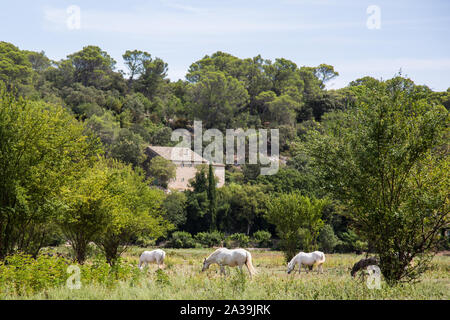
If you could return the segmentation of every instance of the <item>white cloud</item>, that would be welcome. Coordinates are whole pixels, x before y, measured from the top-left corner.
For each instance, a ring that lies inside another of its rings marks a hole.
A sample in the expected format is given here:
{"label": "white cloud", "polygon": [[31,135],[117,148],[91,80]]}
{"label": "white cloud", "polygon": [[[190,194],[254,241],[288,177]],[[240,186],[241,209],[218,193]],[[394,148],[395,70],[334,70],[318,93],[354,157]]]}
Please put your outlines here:
{"label": "white cloud", "polygon": [[[165,7],[173,9],[168,11],[157,8],[144,7],[131,9],[127,12],[122,12],[85,9],[81,8],[82,29],[86,31],[129,34],[160,37],[193,35],[197,36],[216,36],[257,32],[271,32],[312,30],[361,27],[361,23],[357,22],[313,23],[298,21],[286,21],[282,17],[272,18],[262,15],[255,10],[251,12],[245,11],[236,14],[236,10],[220,8],[208,9],[192,7],[164,1]],[[48,27],[59,31],[65,28],[67,16],[65,9],[46,6],[44,10],[44,18]]]}
{"label": "white cloud", "polygon": [[46,6],[45,6],[43,10],[44,14],[44,21],[48,23],[49,26],[60,28],[65,27],[67,19],[67,14],[65,9],[57,8]]}

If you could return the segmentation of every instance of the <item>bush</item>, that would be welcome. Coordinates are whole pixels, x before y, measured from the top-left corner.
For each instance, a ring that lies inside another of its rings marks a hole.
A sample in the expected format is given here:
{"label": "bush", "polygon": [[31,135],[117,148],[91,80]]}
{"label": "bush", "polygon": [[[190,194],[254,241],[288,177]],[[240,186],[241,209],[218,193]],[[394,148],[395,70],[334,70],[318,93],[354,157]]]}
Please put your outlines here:
{"label": "bush", "polygon": [[326,224],[321,231],[318,238],[319,242],[320,249],[326,253],[332,253],[335,247],[339,244],[339,240],[337,236],[335,234],[332,226],[328,224]]}
{"label": "bush", "polygon": [[17,254],[6,257],[5,262],[0,262],[0,292],[6,292],[19,295],[23,295],[37,292],[51,287],[60,286],[66,282],[68,275],[66,271],[69,261],[60,257],[54,257],[47,255],[40,255],[37,259],[33,259],[31,255],[21,254]]}
{"label": "bush", "polygon": [[142,274],[135,264],[132,264],[119,258],[114,266],[109,265],[104,257],[100,255],[95,256],[91,263],[80,265],[60,256],[53,256],[49,253],[40,255],[35,259],[30,255],[20,253],[6,257],[4,261],[0,261],[0,296],[4,297],[11,296],[21,296],[33,294],[52,288],[64,287],[70,283],[76,284],[76,275],[79,275],[79,282],[82,286],[94,283],[98,283],[110,286],[116,285],[121,281],[131,280],[134,283],[138,283],[142,276]]}
{"label": "bush", "polygon": [[138,236],[134,242],[134,244],[142,248],[155,246],[156,244],[156,240],[153,238],[152,238],[145,236]]}
{"label": "bush", "polygon": [[356,243],[361,240],[360,239],[356,233],[351,230],[347,230],[349,231],[338,233],[338,235],[340,239],[339,243],[336,245],[335,250],[341,253],[356,252],[360,251],[357,248],[359,244]]}
{"label": "bush", "polygon": [[236,246],[241,247],[247,247],[250,241],[250,237],[242,233],[236,233],[231,235],[226,239],[229,241],[226,241],[227,246],[236,247]]}
{"label": "bush", "polygon": [[163,286],[167,286],[171,284],[170,281],[169,276],[161,269],[157,269],[156,274],[156,283],[159,285]]}
{"label": "bush", "polygon": [[119,257],[112,266],[108,263],[105,257],[101,254],[98,254],[92,258],[92,263],[80,265],[76,265],[80,268],[80,276],[82,285],[93,283],[100,283],[111,287],[121,281],[132,280],[138,278],[141,274],[140,269],[136,268],[135,264],[131,264]]}
{"label": "bush", "polygon": [[272,236],[270,232],[262,230],[258,231],[253,234],[253,237],[259,248],[260,247],[271,247],[272,243],[271,242],[271,236]]}
{"label": "bush", "polygon": [[220,246],[225,237],[223,236],[225,235],[217,231],[212,231],[214,232],[200,232],[195,235],[195,240],[201,244],[202,246],[207,247]]}
{"label": "bush", "polygon": [[52,231],[48,236],[45,242],[45,245],[48,246],[54,247],[59,246],[65,243],[66,240],[60,231]]}
{"label": "bush", "polygon": [[191,234],[187,232],[182,231],[178,231],[173,233],[171,238],[168,242],[166,246],[168,247],[175,248],[194,248],[196,247],[196,243]]}
{"label": "bush", "polygon": [[322,217],[323,208],[327,205],[328,200],[305,196],[298,192],[293,192],[288,194],[283,194],[274,197],[267,203],[268,209],[265,216],[268,222],[275,225],[277,234],[280,239],[280,245],[285,256],[286,261],[290,261],[298,251],[299,246],[305,251],[314,249],[316,245],[318,236],[324,224]]}
{"label": "bush", "polygon": [[365,241],[357,240],[355,243],[355,249],[357,254],[361,254],[363,252],[368,250],[368,243]]}

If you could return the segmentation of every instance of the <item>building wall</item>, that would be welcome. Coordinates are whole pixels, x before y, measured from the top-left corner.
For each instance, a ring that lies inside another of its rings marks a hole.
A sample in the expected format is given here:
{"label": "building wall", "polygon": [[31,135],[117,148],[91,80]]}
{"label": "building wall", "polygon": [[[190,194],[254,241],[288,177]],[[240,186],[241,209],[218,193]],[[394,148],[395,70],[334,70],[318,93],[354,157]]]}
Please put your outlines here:
{"label": "building wall", "polygon": [[225,166],[214,166],[214,172],[215,176],[219,178],[218,184],[217,186],[218,188],[222,187],[225,183]]}
{"label": "building wall", "polygon": [[176,170],[176,178],[171,180],[168,185],[168,188],[171,189],[184,190],[188,189],[189,181],[191,179],[195,177],[196,170],[195,167],[184,167],[177,165]]}
{"label": "building wall", "polygon": [[[189,186],[189,180],[195,177],[197,170],[195,166],[190,164],[177,164],[176,173],[176,178],[171,180],[168,185],[168,189],[184,190],[189,189],[188,184]],[[214,173],[216,177],[220,180],[218,182],[217,187],[222,187],[225,182],[225,166],[213,166]]]}

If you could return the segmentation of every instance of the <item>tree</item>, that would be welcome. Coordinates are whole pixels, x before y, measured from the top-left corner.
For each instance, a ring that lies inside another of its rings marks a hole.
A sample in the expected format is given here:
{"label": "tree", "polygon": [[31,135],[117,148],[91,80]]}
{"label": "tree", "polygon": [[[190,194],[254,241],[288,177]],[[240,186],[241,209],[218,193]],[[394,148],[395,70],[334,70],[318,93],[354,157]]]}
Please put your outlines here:
{"label": "tree", "polygon": [[321,218],[322,214],[322,210],[326,203],[326,200],[306,197],[297,192],[286,194],[282,194],[272,199],[268,202],[268,210],[266,214],[267,220],[276,226],[277,233],[281,240],[281,247],[285,255],[286,261],[290,261],[294,257],[302,243],[302,239],[305,247],[303,250],[313,250],[317,237],[324,224]]}
{"label": "tree", "polygon": [[30,84],[33,72],[32,65],[28,59],[27,54],[12,44],[2,41],[0,43],[0,80],[5,82],[7,90],[11,90],[13,86]]}
{"label": "tree", "polygon": [[282,193],[288,193],[296,191],[300,191],[303,194],[314,195],[315,189],[314,181],[314,177],[311,172],[307,170],[303,170],[295,169],[288,167],[281,167],[276,174],[272,175],[259,175],[256,181],[259,183],[267,185],[271,187],[273,192]]}
{"label": "tree", "polygon": [[134,93],[134,94],[126,96],[123,105],[123,110],[130,110],[133,118],[133,123],[141,123],[144,119],[148,117],[152,107],[151,103],[143,94],[139,93]]}
{"label": "tree", "polygon": [[172,191],[164,200],[162,204],[162,208],[164,209],[164,215],[166,219],[170,222],[176,227],[182,226],[186,221],[186,208],[187,198],[184,192]]}
{"label": "tree", "polygon": [[263,60],[260,55],[253,58],[240,59],[230,54],[218,51],[210,56],[206,55],[205,57],[191,65],[186,76],[187,80],[192,83],[196,83],[200,81],[203,76],[208,72],[217,71],[234,78],[238,80],[248,92],[250,99],[249,110],[251,115],[257,115],[256,108],[252,100],[261,92],[269,90],[272,88],[272,82],[270,78],[265,72],[265,67],[271,64],[270,60]]}
{"label": "tree", "polygon": [[58,222],[64,234],[70,242],[75,253],[76,259],[79,263],[84,263],[87,253],[88,244],[93,241],[100,247],[109,263],[114,264],[133,239],[142,236],[157,238],[163,235],[173,227],[163,218],[161,206],[165,194],[160,190],[150,188],[145,181],[145,177],[140,170],[135,171],[132,167],[115,160],[101,159],[95,165],[73,179],[67,187],[63,188],[61,196],[62,202]]}
{"label": "tree", "polygon": [[296,114],[299,109],[301,105],[293,99],[288,95],[281,95],[268,104],[268,116],[267,120],[273,125],[288,125],[293,126],[295,123]]}
{"label": "tree", "polygon": [[169,181],[176,177],[176,165],[171,161],[164,158],[160,156],[155,156],[157,157],[152,158],[149,164],[148,169],[149,175],[155,179],[154,181],[155,185],[162,187],[167,189]]}
{"label": "tree", "polygon": [[272,85],[271,90],[275,92],[277,96],[281,95],[285,90],[286,88],[291,87],[297,88],[299,89],[303,87],[303,81],[300,76],[298,67],[295,63],[289,60],[282,58],[277,58],[273,64],[268,64],[264,66],[264,70],[267,75],[271,81]]}
{"label": "tree", "polygon": [[106,223],[102,231],[96,236],[95,241],[103,251],[107,260],[111,265],[115,264],[117,260],[126,249],[133,239],[144,237],[148,239],[156,239],[167,234],[166,233],[174,227],[164,217],[164,212],[162,206],[163,200],[165,196],[163,191],[149,187],[145,181],[145,177],[140,170],[134,170],[130,165],[126,165],[114,160],[107,161],[108,169],[107,183],[105,189],[109,195],[109,199],[105,206],[109,209],[106,213]]}
{"label": "tree", "polygon": [[143,149],[144,142],[141,136],[132,132],[131,130],[124,128],[119,133],[117,138],[110,147],[110,151],[109,154],[111,157],[133,165],[134,167],[141,165],[144,160],[144,156]]}
{"label": "tree", "polygon": [[191,87],[190,94],[190,100],[193,105],[193,112],[195,117],[203,121],[205,128],[216,128],[220,130],[225,129],[237,112],[244,106],[248,99],[248,93],[239,81],[218,71],[214,72],[210,71],[205,73],[200,79],[200,81]]}
{"label": "tree", "polygon": [[85,86],[92,86],[99,88],[107,86],[116,63],[114,59],[110,57],[107,53],[96,46],[86,46],[80,51],[72,54],[68,56],[69,60],[74,68],[74,78],[75,82],[80,82]]}
{"label": "tree", "polygon": [[218,211],[218,223],[220,227],[220,230],[228,233],[235,232],[243,232],[249,235],[253,228],[257,230],[266,227],[268,227],[261,221],[266,210],[266,204],[268,200],[267,189],[264,185],[240,185],[233,183],[218,189]]}
{"label": "tree", "polygon": [[366,239],[373,250],[379,255],[381,271],[389,284],[416,279],[426,269],[439,241],[439,231],[449,223],[449,203],[448,196],[449,174],[449,161],[447,148],[449,115],[447,110],[441,106],[429,103],[427,94],[408,79],[397,77],[384,82],[371,81],[352,88],[357,97],[356,104],[343,112],[335,112],[328,115],[322,125],[308,134],[305,145],[305,153],[311,157],[314,169],[323,186],[348,207],[350,217],[359,233]]}
{"label": "tree", "polygon": [[34,71],[41,73],[43,72],[52,66],[52,61],[46,56],[44,51],[39,52],[29,51],[24,50],[23,52],[27,55],[28,59],[29,60]]}
{"label": "tree", "polygon": [[335,234],[332,226],[328,224],[325,224],[319,235],[318,241],[319,239],[320,249],[322,250],[326,253],[332,253],[334,248],[338,245],[339,241],[338,237]]}
{"label": "tree", "polygon": [[205,73],[212,71],[218,71],[227,75],[238,79],[240,74],[239,70],[242,63],[240,59],[230,54],[223,52],[219,51],[209,56],[207,55],[200,60],[191,64],[191,65],[186,76],[186,78],[189,82],[194,83],[199,82]]}
{"label": "tree", "polygon": [[144,72],[145,68],[144,67],[144,62],[151,60],[151,55],[145,51],[133,50],[134,51],[127,50],[123,56],[122,56],[125,63],[129,70],[129,76],[128,85],[130,89],[133,82],[135,76],[141,76]]}
{"label": "tree", "polygon": [[217,184],[212,164],[209,164],[208,181],[208,189],[207,191],[208,195],[209,207],[209,212],[211,219],[211,231],[213,231],[217,230],[217,216],[216,218],[217,211],[216,190],[216,184]]}
{"label": "tree", "polygon": [[319,66],[315,68],[315,74],[318,79],[322,82],[322,87],[323,87],[325,83],[339,75],[339,73],[335,71],[333,66],[325,64],[320,64]]}
{"label": "tree", "polygon": [[102,116],[96,116],[95,114],[85,121],[85,126],[88,128],[98,136],[105,147],[110,146],[115,140],[117,138],[120,131],[120,125],[110,111],[106,111]]}
{"label": "tree", "polygon": [[137,81],[136,86],[137,90],[141,92],[150,99],[155,98],[157,94],[161,91],[164,84],[168,69],[168,64],[161,59],[157,58],[153,59],[149,58],[142,62],[143,66],[143,71],[141,75]]}
{"label": "tree", "polygon": [[75,119],[71,114],[61,107],[47,104],[42,102],[34,102],[21,98],[17,99],[0,86],[0,259],[17,251],[23,251],[32,255],[36,255],[45,243],[53,223],[56,212],[55,208],[60,191],[77,172],[82,171],[94,161],[97,155],[101,151],[99,141],[86,133],[84,126]]}
{"label": "tree", "polygon": [[208,213],[209,212],[208,189],[207,166],[204,164],[196,166],[197,171],[194,178],[189,181],[189,185],[191,189],[186,191],[187,200],[186,209],[187,220],[182,229],[187,231],[193,234],[210,230],[211,224]]}
{"label": "tree", "polygon": [[114,196],[108,192],[108,172],[104,162],[98,162],[93,167],[86,170],[71,179],[70,183],[63,188],[60,196],[62,204],[57,221],[63,233],[70,243],[76,259],[78,263],[83,264],[86,259],[89,243],[95,240],[97,236],[103,232],[109,222],[109,212],[115,209]]}

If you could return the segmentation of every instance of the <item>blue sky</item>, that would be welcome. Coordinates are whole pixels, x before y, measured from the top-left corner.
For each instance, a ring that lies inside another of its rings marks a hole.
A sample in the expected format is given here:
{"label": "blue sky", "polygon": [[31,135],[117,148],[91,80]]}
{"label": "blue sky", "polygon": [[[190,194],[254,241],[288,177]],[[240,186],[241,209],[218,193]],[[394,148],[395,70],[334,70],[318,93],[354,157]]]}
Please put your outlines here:
{"label": "blue sky", "polygon": [[[400,70],[418,84],[425,84],[437,91],[447,90],[450,86],[450,1],[441,0],[419,1],[398,1],[298,0],[281,0],[277,1],[255,0],[198,0],[184,1],[180,0],[80,1],[50,0],[22,1],[0,0],[0,40],[13,43],[21,49],[40,51],[44,50],[51,59],[59,60],[87,45],[98,45],[116,60],[118,69],[123,69],[122,54],[127,50],[139,49],[161,58],[169,64],[169,78],[173,80],[183,79],[190,64],[206,55],[221,50],[242,58],[253,57],[259,54],[264,58],[273,60],[282,57],[292,60],[299,66],[316,66],[322,63],[332,64],[341,75],[328,84],[328,88],[339,88],[347,85],[350,81],[366,75],[385,79],[390,78]],[[77,5],[81,11],[80,29],[73,30],[67,27],[67,7]],[[380,10],[380,29],[369,29],[366,24],[373,12],[367,13],[367,8],[375,4]]]}

